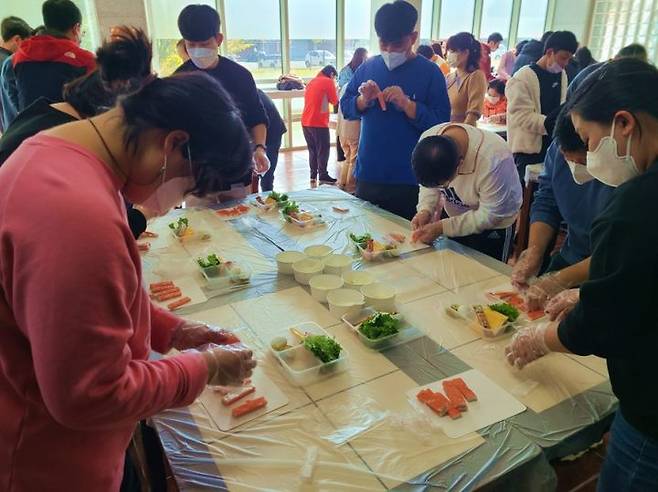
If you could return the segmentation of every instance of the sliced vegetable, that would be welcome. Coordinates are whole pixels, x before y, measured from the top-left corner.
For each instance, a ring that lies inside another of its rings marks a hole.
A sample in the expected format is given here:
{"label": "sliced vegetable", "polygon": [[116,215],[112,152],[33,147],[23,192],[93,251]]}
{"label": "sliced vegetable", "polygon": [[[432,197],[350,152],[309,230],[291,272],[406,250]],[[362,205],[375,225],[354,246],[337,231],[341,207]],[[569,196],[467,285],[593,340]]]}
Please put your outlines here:
{"label": "sliced vegetable", "polygon": [[373,340],[393,335],[398,333],[400,321],[392,315],[388,313],[378,312],[371,316],[363,322],[361,324],[359,328],[360,332],[369,339]]}
{"label": "sliced vegetable", "polygon": [[221,265],[223,263],[222,259],[213,253],[209,255],[205,258],[197,258],[198,265],[202,268],[208,268]]}
{"label": "sliced vegetable", "polygon": [[335,360],[339,358],[342,348],[334,339],[324,335],[309,335],[304,338],[304,347],[310,351],[319,359],[324,363],[327,363]]}
{"label": "sliced vegetable", "polygon": [[502,302],[498,303],[489,305],[489,308],[502,314],[506,316],[512,322],[516,321],[520,314],[519,310],[513,306],[508,303]]}
{"label": "sliced vegetable", "polygon": [[183,236],[187,230],[189,226],[189,220],[185,217],[180,217],[177,221],[169,224],[169,228],[173,230],[174,234],[179,237]]}
{"label": "sliced vegetable", "polygon": [[299,205],[295,202],[294,201],[286,203],[282,210],[282,214],[291,216],[290,215],[294,214],[299,213],[300,210]]}
{"label": "sliced vegetable", "polygon": [[223,396],[222,401],[222,405],[229,406],[243,398],[248,395],[254,393],[256,388],[253,386],[246,386],[248,387],[241,388],[234,391],[230,392]]}
{"label": "sliced vegetable", "polygon": [[372,236],[368,233],[358,236],[350,232],[349,236],[352,241],[359,246],[364,249],[366,249],[369,241],[372,241]]}
{"label": "sliced vegetable", "polygon": [[249,400],[238,406],[232,409],[232,416],[236,418],[247,414],[266,406],[267,405],[267,401],[265,397],[258,398]]}

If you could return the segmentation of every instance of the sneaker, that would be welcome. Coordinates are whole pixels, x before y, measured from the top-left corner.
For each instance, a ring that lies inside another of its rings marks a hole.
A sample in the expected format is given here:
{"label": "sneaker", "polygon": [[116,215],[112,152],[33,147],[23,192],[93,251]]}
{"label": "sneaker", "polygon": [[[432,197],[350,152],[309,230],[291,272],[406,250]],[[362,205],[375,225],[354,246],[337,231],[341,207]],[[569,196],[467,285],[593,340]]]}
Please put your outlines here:
{"label": "sneaker", "polygon": [[310,181],[310,187],[313,188],[317,187],[317,179],[311,178]]}
{"label": "sneaker", "polygon": [[337,181],[337,179],[328,175],[320,178],[320,183],[322,184],[326,184],[335,185]]}

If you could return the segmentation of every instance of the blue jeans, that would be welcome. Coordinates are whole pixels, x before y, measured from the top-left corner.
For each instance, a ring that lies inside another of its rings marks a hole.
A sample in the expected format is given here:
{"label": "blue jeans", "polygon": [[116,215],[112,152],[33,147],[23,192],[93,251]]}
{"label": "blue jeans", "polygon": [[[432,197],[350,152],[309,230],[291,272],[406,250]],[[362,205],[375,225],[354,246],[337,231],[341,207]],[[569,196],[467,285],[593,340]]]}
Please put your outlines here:
{"label": "blue jeans", "polygon": [[642,434],[633,427],[623,418],[621,411],[617,411],[610,433],[610,440],[607,451],[607,455],[598,480],[597,492],[653,492],[658,491],[658,442]]}

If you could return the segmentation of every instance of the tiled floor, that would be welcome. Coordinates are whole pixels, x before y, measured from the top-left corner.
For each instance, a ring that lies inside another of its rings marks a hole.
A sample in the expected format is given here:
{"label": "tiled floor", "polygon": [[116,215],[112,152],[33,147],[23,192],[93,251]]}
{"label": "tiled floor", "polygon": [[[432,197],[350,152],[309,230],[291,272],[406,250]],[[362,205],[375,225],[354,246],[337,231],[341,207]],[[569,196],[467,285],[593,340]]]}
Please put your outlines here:
{"label": "tiled floor", "polygon": [[[308,151],[304,150],[288,151],[280,153],[277,168],[275,173],[274,190],[281,192],[286,192],[307,189],[311,186],[309,179],[310,175]],[[328,169],[330,175],[337,178],[336,157],[336,150],[333,146],[330,153]]]}

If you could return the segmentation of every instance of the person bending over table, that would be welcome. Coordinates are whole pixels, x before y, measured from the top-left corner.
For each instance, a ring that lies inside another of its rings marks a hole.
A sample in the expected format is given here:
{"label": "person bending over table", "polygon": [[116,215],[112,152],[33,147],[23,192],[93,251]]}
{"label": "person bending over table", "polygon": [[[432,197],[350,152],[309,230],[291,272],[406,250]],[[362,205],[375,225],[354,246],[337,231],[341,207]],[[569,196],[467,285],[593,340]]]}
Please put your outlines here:
{"label": "person bending over table", "polygon": [[[539,177],[539,186],[532,202],[528,248],[522,252],[513,268],[512,283],[519,290],[524,292],[529,309],[534,310],[547,308],[551,305],[549,301],[567,289],[581,285],[588,278],[591,252],[590,235],[593,221],[606,206],[614,189],[595,179],[587,172],[586,164],[587,149],[575,130],[568,112],[564,111],[558,117],[554,134],[555,140],[548,149],[543,173]],[[567,235],[561,249],[551,257],[548,266],[544,265],[549,249],[554,242],[563,221],[567,223]],[[553,318],[559,314],[550,307],[549,316]],[[534,280],[539,273],[545,274]]]}
{"label": "person bending over table", "polygon": [[411,167],[411,153],[422,132],[435,125],[450,119],[450,106],[444,77],[437,65],[421,56],[416,56],[412,49],[418,37],[418,32],[414,30],[419,15],[416,10],[409,2],[398,0],[384,5],[376,12],[375,27],[379,40],[381,55],[370,58],[357,70],[340,101],[340,106],[345,118],[352,120],[361,119],[361,131],[355,175],[357,181],[356,196],[404,218],[410,219],[414,216],[418,195],[418,185]]}
{"label": "person bending over table", "polygon": [[575,128],[588,147],[587,170],[592,176],[617,188],[607,206],[594,222],[592,229],[592,254],[589,278],[580,288],[580,300],[563,321],[535,325],[519,331],[506,351],[508,362],[520,368],[551,352],[569,352],[584,356],[592,354],[606,359],[613,391],[619,400],[619,407],[612,425],[606,458],[599,477],[597,491],[602,492],[658,491],[658,399],[655,358],[658,351],[658,322],[655,311],[658,300],[658,142],[658,98],[654,95],[658,82],[658,69],[639,60],[621,59],[609,63],[597,77],[589,77],[575,94],[569,108]]}
{"label": "person bending over table", "polygon": [[[503,262],[507,261],[512,243],[514,226],[522,201],[522,192],[511,151],[505,141],[499,135],[464,124],[449,123],[435,126],[423,134],[412,155],[412,165],[417,178],[421,185],[417,213],[412,221],[413,240],[431,243],[442,234]],[[442,218],[434,221],[436,209],[442,197],[444,202]]]}
{"label": "person bending over table", "polygon": [[187,350],[210,343],[222,344],[238,342],[234,335],[185,320],[152,304],[143,286],[141,258],[136,243],[126,223],[122,195],[137,205],[154,198],[171,208],[188,192],[202,196],[216,191],[222,183],[249,171],[252,159],[248,135],[231,98],[215,80],[197,72],[155,80],[103,115],[58,126],[27,140],[0,169],[0,235],[4,244],[0,253],[0,391],[0,490],[24,491],[49,490],[119,491],[126,450],[137,422],[167,409],[191,404],[208,384],[237,384],[250,374],[255,364],[251,351],[240,345],[212,346],[201,352],[194,350],[157,361],[148,359],[152,349],[164,354],[172,348]]}

